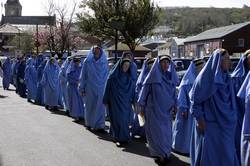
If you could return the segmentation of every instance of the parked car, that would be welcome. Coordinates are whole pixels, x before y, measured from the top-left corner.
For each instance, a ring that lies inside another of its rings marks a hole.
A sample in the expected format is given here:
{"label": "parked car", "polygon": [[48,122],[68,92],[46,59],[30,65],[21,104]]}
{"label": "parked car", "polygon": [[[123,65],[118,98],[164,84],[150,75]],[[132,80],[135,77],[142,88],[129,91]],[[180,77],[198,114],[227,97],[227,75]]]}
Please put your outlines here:
{"label": "parked car", "polygon": [[176,71],[179,79],[181,81],[189,66],[192,61],[192,59],[188,58],[176,58],[174,59],[173,60],[173,61],[175,64]]}

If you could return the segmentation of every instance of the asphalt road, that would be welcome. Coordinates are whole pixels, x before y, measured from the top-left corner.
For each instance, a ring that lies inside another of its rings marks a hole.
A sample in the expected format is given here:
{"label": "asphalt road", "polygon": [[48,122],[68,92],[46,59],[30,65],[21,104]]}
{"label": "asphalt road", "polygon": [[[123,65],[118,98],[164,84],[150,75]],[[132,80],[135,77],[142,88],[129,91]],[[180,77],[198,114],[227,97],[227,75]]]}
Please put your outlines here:
{"label": "asphalt road", "polygon": [[[143,141],[135,140],[124,148],[117,148],[108,134],[100,134],[92,133],[84,128],[82,124],[75,123],[71,118],[65,116],[64,112],[60,112],[52,113],[39,106],[34,105],[16,95],[14,91],[4,91],[0,86],[0,166],[155,166],[154,160],[149,157],[149,153]],[[184,166],[188,165],[189,159],[185,157],[173,154],[173,159],[169,164],[169,166]]]}

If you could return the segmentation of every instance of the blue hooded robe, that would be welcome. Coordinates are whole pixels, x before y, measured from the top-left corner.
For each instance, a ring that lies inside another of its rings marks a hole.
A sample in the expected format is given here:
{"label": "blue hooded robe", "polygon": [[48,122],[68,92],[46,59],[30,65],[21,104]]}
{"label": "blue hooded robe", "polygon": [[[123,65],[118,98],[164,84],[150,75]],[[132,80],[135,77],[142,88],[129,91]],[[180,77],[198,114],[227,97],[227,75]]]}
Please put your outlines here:
{"label": "blue hooded robe", "polygon": [[245,103],[245,113],[242,127],[241,140],[241,165],[244,166],[249,166],[250,164],[250,72],[248,72],[248,74],[239,91],[238,96],[243,99],[244,99]]}
{"label": "blue hooded robe", "polygon": [[56,61],[52,64],[49,59],[49,61],[46,64],[46,65],[44,69],[43,76],[41,82],[42,85],[44,89],[44,101],[45,105],[52,107],[58,106],[59,90],[59,80],[58,76],[59,72],[59,67]]}
{"label": "blue hooded robe", "polygon": [[69,66],[70,62],[69,58],[68,60],[67,58],[66,60],[63,64],[60,69],[59,76],[60,83],[60,87],[62,95],[62,100],[64,108],[65,111],[69,110],[68,97],[67,82],[67,76],[66,72]]}
{"label": "blue hooded robe", "polygon": [[138,103],[143,107],[145,118],[145,128],[146,136],[149,147],[150,154],[155,157],[163,157],[169,158],[171,153],[172,139],[172,116],[171,112],[176,105],[176,86],[178,83],[177,75],[174,66],[173,62],[171,61],[168,71],[164,73],[161,67],[159,57],[154,63],[151,70],[145,80],[141,91],[139,96]]}
{"label": "blue hooded robe", "polygon": [[37,70],[37,90],[36,103],[40,105],[44,105],[44,89],[41,82],[42,79],[45,66],[46,66],[47,60],[45,59],[39,66]]}
{"label": "blue hooded robe", "polygon": [[127,142],[131,140],[130,131],[129,127],[131,122],[132,112],[132,103],[134,102],[135,98],[135,93],[134,88],[135,90],[133,79],[132,72],[129,68],[129,71],[125,73],[122,70],[122,59],[120,59],[109,74],[104,93],[103,102],[106,106],[107,105],[110,118],[110,124],[111,122],[110,131],[114,140],[118,142]]}
{"label": "blue hooded robe", "polygon": [[3,64],[2,66],[3,74],[3,78],[2,83],[3,81],[3,88],[5,89],[9,89],[9,87],[11,80],[11,68],[12,64],[11,66],[11,61],[8,57]]}
{"label": "blue hooded robe", "polygon": [[[136,98],[138,99],[140,91],[141,91],[143,83],[145,80],[149,72],[148,63],[147,65],[147,60],[145,60],[140,74],[136,83],[136,87],[135,92]],[[138,114],[139,113],[134,113],[133,121],[132,132],[133,135],[138,135],[144,137],[145,137],[145,131],[144,127],[140,127],[139,123]]]}
{"label": "blue hooded robe", "polygon": [[35,62],[34,59],[30,58],[29,58],[26,63],[25,76],[25,81],[27,89],[27,99],[31,100],[35,100],[36,99],[37,91],[37,71],[35,66]]}
{"label": "blue hooded robe", "polygon": [[[243,82],[244,81],[249,70],[244,65],[245,59],[246,61],[246,56],[242,56],[239,62],[234,71],[231,75],[233,80],[233,83],[235,94],[237,94]],[[237,119],[238,119],[237,123],[235,139],[236,143],[236,147],[238,158],[240,158],[240,144],[241,140],[240,135],[241,137],[241,132],[243,120],[245,109],[245,103],[244,99],[238,98],[236,99],[237,105]]]}
{"label": "blue hooded robe", "polygon": [[105,108],[103,102],[103,97],[105,85],[108,75],[109,71],[107,58],[103,50],[101,48],[100,58],[97,60],[95,60],[93,52],[93,47],[88,54],[88,55],[83,65],[80,82],[80,92],[84,93],[86,94],[85,99],[85,108],[86,106],[85,115],[85,122],[86,126],[96,129],[103,129],[105,126]]}
{"label": "blue hooded robe", "polygon": [[[191,101],[191,113],[195,118],[192,131],[191,142],[191,149],[190,153],[192,166],[238,166],[238,161],[235,149],[234,139],[237,120],[236,106],[236,101],[231,78],[228,72],[223,72],[221,68],[221,63],[222,59],[221,50],[217,49],[209,59],[207,63],[197,77],[191,90],[189,94]],[[197,127],[197,121],[201,120],[202,118],[205,122],[205,129],[204,133],[200,131]]]}
{"label": "blue hooded robe", "polygon": [[[190,114],[189,112],[191,103],[190,105],[189,91],[190,91],[195,80],[197,75],[196,72],[196,68],[194,63],[192,62],[187,70],[187,71],[184,76],[179,87],[179,91],[177,101],[178,107],[178,111],[176,117],[176,118],[173,129],[173,146],[172,144],[173,149],[180,153],[189,154],[190,150],[190,144],[192,129],[193,122],[193,118]],[[187,119],[182,116],[183,111],[188,113],[188,115]]]}
{"label": "blue hooded robe", "polygon": [[73,60],[72,60],[66,72],[67,76],[67,84],[68,100],[68,104],[69,108],[70,116],[77,119],[78,118],[84,118],[84,104],[81,96],[78,90],[80,76],[81,70],[81,65],[77,66]]}
{"label": "blue hooded robe", "polygon": [[25,60],[21,60],[19,66],[18,64],[17,73],[17,92],[21,97],[26,98],[26,88],[25,79],[24,81],[25,74],[26,62]]}

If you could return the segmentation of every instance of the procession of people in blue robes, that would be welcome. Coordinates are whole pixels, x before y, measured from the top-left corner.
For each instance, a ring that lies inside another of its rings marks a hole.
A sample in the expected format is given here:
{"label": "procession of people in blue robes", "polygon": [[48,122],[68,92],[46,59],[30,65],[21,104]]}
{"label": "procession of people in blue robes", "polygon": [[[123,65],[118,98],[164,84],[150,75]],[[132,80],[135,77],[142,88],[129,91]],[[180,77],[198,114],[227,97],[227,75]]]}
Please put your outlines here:
{"label": "procession of people in blue robes", "polygon": [[250,71],[250,49],[244,53],[233,72],[229,74],[230,60],[228,52],[222,48],[214,51],[206,62],[202,59],[193,59],[183,78],[179,80],[172,58],[168,55],[161,55],[154,58],[146,58],[141,71],[138,77],[137,65],[133,58],[134,54],[130,52],[124,52],[117,62],[110,66],[104,49],[99,46],[93,46],[85,57],[77,55],[72,55],[63,60],[59,59],[53,54],[49,55],[41,54],[36,57],[34,54],[20,56],[15,59],[7,58],[2,64],[3,76],[3,88],[8,90],[10,84],[15,85],[17,94],[33,103],[43,106],[53,112],[61,110],[76,122],[82,122],[88,130],[104,134],[108,131],[104,113],[108,114],[110,124],[109,133],[118,148],[129,146],[135,135],[145,139],[150,154],[158,165],[166,165],[171,159],[171,153],[174,152],[190,156],[191,166],[250,166]]}

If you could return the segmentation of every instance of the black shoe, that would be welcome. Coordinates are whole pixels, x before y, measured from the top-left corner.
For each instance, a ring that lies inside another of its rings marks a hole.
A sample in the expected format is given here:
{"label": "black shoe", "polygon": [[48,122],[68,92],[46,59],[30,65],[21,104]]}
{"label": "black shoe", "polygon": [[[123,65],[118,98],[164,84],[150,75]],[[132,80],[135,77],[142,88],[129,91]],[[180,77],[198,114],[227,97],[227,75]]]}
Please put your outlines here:
{"label": "black shoe", "polygon": [[45,107],[46,110],[49,110],[49,106],[47,104]]}
{"label": "black shoe", "polygon": [[98,133],[105,134],[108,132],[104,129],[98,129],[96,130]]}
{"label": "black shoe", "polygon": [[27,99],[27,102],[31,103],[33,102],[29,99]]}
{"label": "black shoe", "polygon": [[59,110],[58,109],[57,106],[54,106],[52,110],[55,112]]}
{"label": "black shoe", "polygon": [[164,159],[164,162],[167,163],[171,162],[171,157],[167,157],[167,155]]}
{"label": "black shoe", "polygon": [[70,116],[70,114],[69,110],[66,110],[66,115],[69,116]]}
{"label": "black shoe", "polygon": [[164,158],[156,157],[158,158],[154,159],[155,163],[159,166],[165,166],[166,165],[165,162]]}

